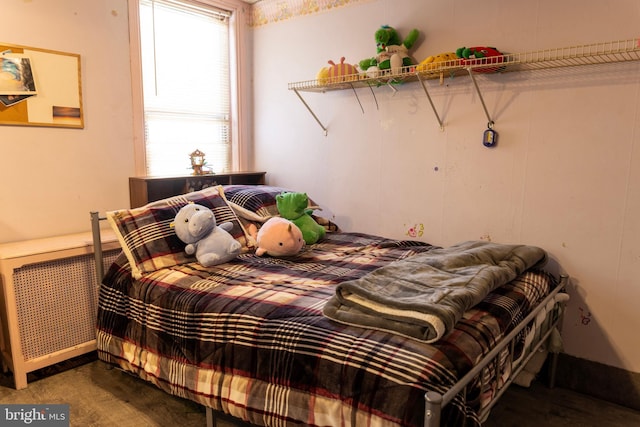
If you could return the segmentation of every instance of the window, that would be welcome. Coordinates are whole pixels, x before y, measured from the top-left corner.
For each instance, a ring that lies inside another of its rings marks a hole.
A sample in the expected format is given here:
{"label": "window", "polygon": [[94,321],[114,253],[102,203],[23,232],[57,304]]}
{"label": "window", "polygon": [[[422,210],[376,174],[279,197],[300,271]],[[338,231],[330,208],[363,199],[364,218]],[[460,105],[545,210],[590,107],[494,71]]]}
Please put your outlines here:
{"label": "window", "polygon": [[210,4],[184,0],[139,0],[139,36],[143,102],[144,140],[144,155],[147,175],[159,176],[191,174],[189,154],[198,149],[206,154],[206,164],[215,172],[230,171],[233,164],[231,95],[232,91],[230,74],[231,62],[235,61],[230,44],[230,24],[231,12],[216,8]]}

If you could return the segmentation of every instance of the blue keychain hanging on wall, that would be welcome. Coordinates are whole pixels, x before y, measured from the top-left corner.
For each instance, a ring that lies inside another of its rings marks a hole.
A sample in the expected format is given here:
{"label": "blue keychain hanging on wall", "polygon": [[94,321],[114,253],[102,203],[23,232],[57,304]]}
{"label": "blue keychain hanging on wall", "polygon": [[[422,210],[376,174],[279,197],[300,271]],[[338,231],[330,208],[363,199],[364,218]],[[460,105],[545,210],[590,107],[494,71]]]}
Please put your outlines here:
{"label": "blue keychain hanging on wall", "polygon": [[491,121],[487,123],[488,128],[484,131],[483,136],[483,145],[490,148],[494,147],[497,143],[498,134],[497,133],[493,128],[493,121]]}

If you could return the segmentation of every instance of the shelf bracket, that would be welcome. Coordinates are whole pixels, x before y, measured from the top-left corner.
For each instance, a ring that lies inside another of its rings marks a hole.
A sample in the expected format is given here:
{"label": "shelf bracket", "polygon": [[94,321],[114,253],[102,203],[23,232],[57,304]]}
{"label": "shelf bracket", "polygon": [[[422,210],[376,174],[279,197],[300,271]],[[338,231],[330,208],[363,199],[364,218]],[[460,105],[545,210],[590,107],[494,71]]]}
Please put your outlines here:
{"label": "shelf bracket", "polygon": [[480,100],[486,116],[488,121],[492,126],[494,122],[491,117],[489,113],[478,85],[476,81],[475,76],[471,68],[467,68],[467,71],[474,85],[476,92],[477,93]]}
{"label": "shelf bracket", "polygon": [[328,131],[327,129],[322,123],[307,103],[300,94],[298,90],[297,89],[293,89],[296,94],[307,109],[319,125],[323,130],[324,132],[324,136],[328,136]]}
{"label": "shelf bracket", "polygon": [[421,84],[424,91],[435,115],[438,122],[440,126],[440,130],[444,132],[444,125],[442,120],[439,115],[435,106],[428,90],[425,83],[422,78],[421,79],[420,73],[416,73],[416,75]]}
{"label": "shelf bracket", "polygon": [[353,83],[350,83],[350,85],[358,102],[362,112],[362,114],[364,114],[364,110],[363,107]]}
{"label": "shelf bracket", "polygon": [[376,95],[371,84],[368,85],[368,86],[374,99],[376,106],[376,110],[379,110],[379,107]]}

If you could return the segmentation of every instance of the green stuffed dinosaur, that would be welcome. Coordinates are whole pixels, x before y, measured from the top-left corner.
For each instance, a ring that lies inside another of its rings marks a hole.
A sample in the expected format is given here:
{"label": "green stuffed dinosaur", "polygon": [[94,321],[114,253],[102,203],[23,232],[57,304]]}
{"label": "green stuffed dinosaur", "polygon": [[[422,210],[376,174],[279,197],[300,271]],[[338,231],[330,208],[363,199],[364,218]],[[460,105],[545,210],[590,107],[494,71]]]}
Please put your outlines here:
{"label": "green stuffed dinosaur", "polygon": [[282,217],[291,221],[301,230],[304,241],[308,245],[315,243],[324,237],[326,232],[324,228],[313,219],[310,214],[312,210],[308,208],[309,199],[306,193],[290,192],[284,192],[276,196],[276,205],[281,216]]}
{"label": "green stuffed dinosaur", "polygon": [[419,32],[416,28],[412,30],[402,42],[397,32],[392,26],[384,25],[379,28],[375,33],[375,37],[377,50],[377,57],[365,59],[359,62],[360,67],[363,71],[367,71],[371,67],[378,67],[379,70],[385,70],[398,67],[414,65],[415,62],[408,52],[413,47],[419,36]]}

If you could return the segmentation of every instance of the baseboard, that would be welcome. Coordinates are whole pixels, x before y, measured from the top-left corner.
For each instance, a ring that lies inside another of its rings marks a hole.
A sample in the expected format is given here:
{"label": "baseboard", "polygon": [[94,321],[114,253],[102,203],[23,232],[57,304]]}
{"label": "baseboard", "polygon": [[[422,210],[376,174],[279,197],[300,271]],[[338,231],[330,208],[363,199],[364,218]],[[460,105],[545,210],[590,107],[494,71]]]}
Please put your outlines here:
{"label": "baseboard", "polygon": [[558,360],[555,386],[565,388],[640,411],[640,373],[633,372],[561,353]]}

